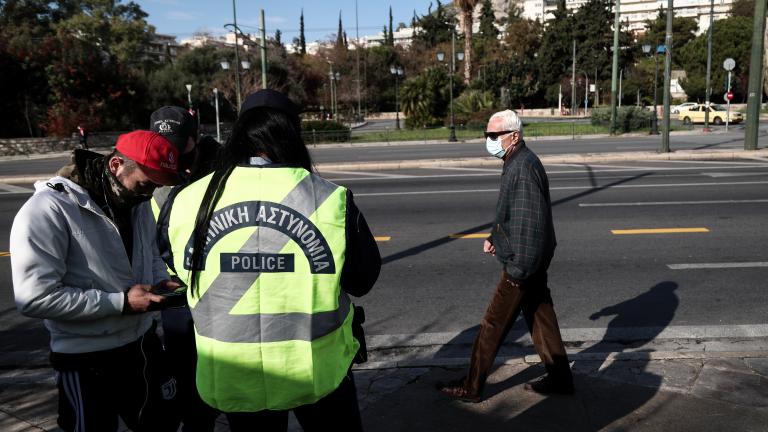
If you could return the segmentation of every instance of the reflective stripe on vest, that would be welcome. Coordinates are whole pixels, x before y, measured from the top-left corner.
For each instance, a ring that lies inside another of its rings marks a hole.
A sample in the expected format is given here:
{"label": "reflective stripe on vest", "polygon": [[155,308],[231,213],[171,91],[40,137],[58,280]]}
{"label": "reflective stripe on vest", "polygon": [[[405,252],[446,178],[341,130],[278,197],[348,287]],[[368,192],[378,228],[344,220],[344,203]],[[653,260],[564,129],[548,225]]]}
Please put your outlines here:
{"label": "reflective stripe on vest", "polygon": [[[358,345],[351,332],[352,304],[339,285],[345,250],[346,190],[301,169],[246,167],[233,170],[207,232],[205,269],[199,272],[199,298],[189,295],[198,343],[198,391],[207,403],[224,411],[257,411],[265,409],[288,409],[316,401],[333,391],[345,376]],[[188,187],[177,196],[170,215],[169,234],[178,275],[189,284],[192,227],[210,176]]]}

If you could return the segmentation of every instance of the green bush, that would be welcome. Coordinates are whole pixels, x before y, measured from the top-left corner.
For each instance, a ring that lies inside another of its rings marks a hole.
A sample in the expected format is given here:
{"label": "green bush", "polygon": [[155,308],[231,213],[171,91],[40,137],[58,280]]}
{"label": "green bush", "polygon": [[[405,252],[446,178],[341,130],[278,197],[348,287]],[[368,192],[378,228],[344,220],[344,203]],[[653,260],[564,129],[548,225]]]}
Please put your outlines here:
{"label": "green bush", "polygon": [[336,121],[311,120],[302,122],[302,135],[305,143],[312,144],[322,142],[349,142],[351,134],[350,129],[345,125]]}
{"label": "green bush", "polygon": [[[625,133],[649,128],[652,112],[640,107],[633,106],[617,108],[617,132],[621,133]],[[594,108],[591,117],[591,122],[593,126],[602,125],[609,125],[611,116],[610,108]]]}
{"label": "green bush", "polygon": [[454,122],[459,127],[472,130],[484,130],[490,118],[497,110],[493,108],[487,108],[489,109],[484,109],[474,112],[456,114]]}

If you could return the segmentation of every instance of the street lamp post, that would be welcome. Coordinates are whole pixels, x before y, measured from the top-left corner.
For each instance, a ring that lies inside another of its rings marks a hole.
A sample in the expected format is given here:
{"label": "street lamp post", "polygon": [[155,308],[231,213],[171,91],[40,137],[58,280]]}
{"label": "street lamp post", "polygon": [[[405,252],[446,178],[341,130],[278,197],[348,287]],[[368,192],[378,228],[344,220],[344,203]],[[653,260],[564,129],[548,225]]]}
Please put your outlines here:
{"label": "street lamp post", "polygon": [[[657,98],[658,76],[658,57],[657,55],[662,46],[658,46],[653,54],[654,60],[654,105],[653,112],[651,118],[651,135],[659,135],[658,127],[657,106]],[[644,44],[642,47],[643,51],[646,55],[650,54],[652,46],[649,44]]]}
{"label": "street lamp post", "polygon": [[[235,110],[236,114],[238,112],[241,104],[241,96],[240,83],[241,79],[240,74],[241,74],[240,67],[245,71],[249,70],[251,66],[251,62],[247,60],[243,60],[241,61],[236,61],[235,64],[235,71],[234,69],[236,88],[235,90],[236,94],[237,106]],[[226,60],[222,60],[220,63],[221,68],[226,71],[230,69],[230,62]]]}
{"label": "street lamp post", "polygon": [[[235,110],[236,114],[239,110],[241,105],[241,99],[240,80],[238,66],[239,68],[239,56],[238,37],[238,33],[235,29],[235,42],[234,46],[235,52],[235,72],[236,82],[235,80],[236,94],[237,107]],[[235,0],[232,0],[233,8],[233,20],[235,28],[237,30],[236,11],[236,4]]]}
{"label": "street lamp post", "polygon": [[404,72],[402,67],[391,66],[390,73],[394,76],[395,82],[395,100],[396,122],[396,130],[400,130],[399,110],[398,95],[398,77],[403,76]]}
{"label": "street lamp post", "polygon": [[192,84],[186,84],[185,86],[187,90],[188,96],[188,108],[190,112],[191,115],[192,111],[192,103],[191,94]]}
{"label": "street lamp post", "polygon": [[215,103],[216,125],[217,140],[220,144],[221,140],[220,128],[219,111],[218,88],[214,88],[213,90]]}
{"label": "street lamp post", "polygon": [[[452,32],[452,50],[451,61],[447,64],[450,69],[449,74],[449,78],[450,112],[450,127],[449,125],[450,132],[448,142],[457,142],[455,130],[453,102],[453,77],[455,69],[455,60],[462,61],[464,60],[464,53],[462,52],[457,53],[455,49],[455,27]],[[445,59],[445,52],[437,52],[437,60],[442,63]]]}

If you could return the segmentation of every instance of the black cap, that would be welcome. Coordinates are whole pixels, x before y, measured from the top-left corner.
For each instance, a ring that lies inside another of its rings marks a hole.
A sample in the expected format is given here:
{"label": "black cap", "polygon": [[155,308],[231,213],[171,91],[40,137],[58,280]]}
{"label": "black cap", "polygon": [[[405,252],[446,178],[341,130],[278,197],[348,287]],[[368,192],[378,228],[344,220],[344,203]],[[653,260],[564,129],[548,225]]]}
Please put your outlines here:
{"label": "black cap", "polygon": [[183,154],[186,148],[189,136],[197,140],[197,123],[195,119],[186,109],[176,106],[165,106],[153,112],[150,118],[150,130],[157,133],[161,134],[178,148],[180,154]]}
{"label": "black cap", "polygon": [[264,107],[272,108],[283,112],[292,116],[298,117],[299,113],[299,109],[287,96],[280,92],[270,89],[263,89],[247,96],[240,109],[240,115],[244,114],[247,111],[255,108]]}

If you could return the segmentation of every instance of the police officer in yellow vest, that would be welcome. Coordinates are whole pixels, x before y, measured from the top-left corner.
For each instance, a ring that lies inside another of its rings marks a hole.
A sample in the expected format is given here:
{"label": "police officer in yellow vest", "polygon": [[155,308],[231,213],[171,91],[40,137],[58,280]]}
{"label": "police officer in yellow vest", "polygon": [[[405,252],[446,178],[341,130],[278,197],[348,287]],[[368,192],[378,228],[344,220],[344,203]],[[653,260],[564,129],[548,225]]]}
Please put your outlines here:
{"label": "police officer in yellow vest", "polygon": [[298,109],[284,94],[271,90],[262,90],[247,97],[214,172],[182,189],[168,204],[167,218],[161,217],[160,230],[171,250],[164,252],[168,263],[188,286],[188,301],[193,315],[198,356],[197,388],[205,403],[224,412],[233,431],[286,430],[288,410],[293,410],[304,430],[362,430],[353,377],[350,368],[359,346],[352,333],[354,308],[347,294],[362,296],[370,290],[378,277],[381,261],[376,243],[363,217],[353,202],[351,192],[312,173],[311,157],[301,138]]}

